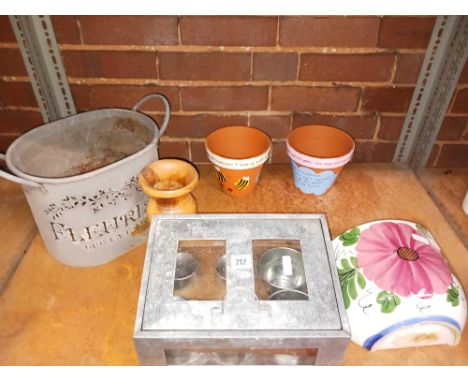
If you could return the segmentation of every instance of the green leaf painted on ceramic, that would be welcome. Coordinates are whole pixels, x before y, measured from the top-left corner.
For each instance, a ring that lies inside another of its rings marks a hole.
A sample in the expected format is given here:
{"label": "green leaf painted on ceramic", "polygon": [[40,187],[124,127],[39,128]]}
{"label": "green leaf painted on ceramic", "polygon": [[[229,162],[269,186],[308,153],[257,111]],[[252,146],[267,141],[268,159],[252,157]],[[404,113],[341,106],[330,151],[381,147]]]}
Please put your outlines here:
{"label": "green leaf painted on ceramic", "polygon": [[347,270],[352,268],[349,262],[346,258],[342,258],[344,259],[341,259],[341,264],[344,270]]}
{"label": "green leaf painted on ceramic", "polygon": [[376,300],[378,304],[381,304],[381,311],[384,313],[392,313],[401,302],[400,298],[396,295],[390,292],[382,291],[377,295],[377,296]]}
{"label": "green leaf painted on ceramic", "polygon": [[358,241],[360,233],[360,229],[356,227],[355,227],[339,236],[339,240],[343,242],[343,246],[348,246],[353,245]]}
{"label": "green leaf painted on ceramic", "polygon": [[342,292],[345,309],[348,309],[350,305],[350,299],[347,292],[347,288],[346,285],[341,285],[341,290]]}
{"label": "green leaf painted on ceramic", "polygon": [[358,270],[357,275],[357,282],[360,288],[363,289],[366,287],[366,282],[364,276]]}
{"label": "green leaf painted on ceramic", "polygon": [[359,270],[357,262],[357,258],[354,256],[352,256],[348,259],[343,257],[340,262],[342,268],[337,267],[338,275],[342,292],[345,308],[347,309],[350,305],[351,300],[355,300],[357,298],[358,294],[356,282],[360,289],[364,289],[366,285],[366,281],[363,275]]}
{"label": "green leaf painted on ceramic", "polygon": [[348,289],[349,295],[354,301],[357,297],[357,291],[355,283],[355,281],[354,277],[348,280]]}
{"label": "green leaf painted on ceramic", "polygon": [[448,289],[447,292],[447,302],[448,302],[454,307],[458,306],[460,302],[459,301],[459,291],[453,283]]}

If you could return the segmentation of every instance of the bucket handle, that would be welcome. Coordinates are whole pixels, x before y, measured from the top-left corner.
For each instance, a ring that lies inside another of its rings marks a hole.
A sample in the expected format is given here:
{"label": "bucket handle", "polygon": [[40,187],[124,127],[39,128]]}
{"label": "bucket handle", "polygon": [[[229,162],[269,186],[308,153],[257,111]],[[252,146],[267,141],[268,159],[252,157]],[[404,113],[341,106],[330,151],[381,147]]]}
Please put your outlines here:
{"label": "bucket handle", "polygon": [[[42,187],[42,185],[38,183],[25,179],[16,176],[2,170],[0,170],[0,177],[22,185],[37,188]],[[5,161],[6,157],[5,155],[0,153],[0,160],[1,160]]]}
{"label": "bucket handle", "polygon": [[153,142],[154,144],[158,143],[160,138],[164,133],[168,126],[171,111],[169,102],[167,98],[163,95],[159,93],[152,93],[147,95],[142,98],[136,103],[132,109],[132,111],[139,111],[138,109],[145,103],[149,100],[153,98],[160,98],[164,104],[165,108],[165,112],[163,121],[158,133]]}

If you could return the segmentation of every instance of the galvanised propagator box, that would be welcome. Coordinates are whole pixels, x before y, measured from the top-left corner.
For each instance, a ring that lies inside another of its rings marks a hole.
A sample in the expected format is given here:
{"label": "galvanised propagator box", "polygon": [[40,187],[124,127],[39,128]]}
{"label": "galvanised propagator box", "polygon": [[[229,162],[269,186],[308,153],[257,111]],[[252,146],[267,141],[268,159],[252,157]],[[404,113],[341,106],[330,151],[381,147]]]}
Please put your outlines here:
{"label": "galvanised propagator box", "polygon": [[142,279],[134,335],[134,340],[141,365],[291,364],[324,365],[341,363],[349,338],[349,330],[325,215],[315,214],[200,214],[196,215],[160,215],[152,219]]}

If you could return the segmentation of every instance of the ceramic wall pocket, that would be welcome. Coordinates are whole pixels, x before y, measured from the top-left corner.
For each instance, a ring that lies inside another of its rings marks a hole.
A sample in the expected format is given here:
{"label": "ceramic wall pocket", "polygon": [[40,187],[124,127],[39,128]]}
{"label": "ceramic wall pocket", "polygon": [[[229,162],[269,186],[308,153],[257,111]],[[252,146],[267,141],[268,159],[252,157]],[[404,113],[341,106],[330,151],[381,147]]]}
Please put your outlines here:
{"label": "ceramic wall pocket", "polygon": [[382,349],[444,344],[457,345],[464,327],[467,315],[467,302],[462,286],[452,271],[439,246],[429,231],[424,227],[413,222],[398,220],[383,220],[366,223],[350,229],[333,240],[334,251],[339,278],[351,331],[351,338],[354,342],[371,351]]}

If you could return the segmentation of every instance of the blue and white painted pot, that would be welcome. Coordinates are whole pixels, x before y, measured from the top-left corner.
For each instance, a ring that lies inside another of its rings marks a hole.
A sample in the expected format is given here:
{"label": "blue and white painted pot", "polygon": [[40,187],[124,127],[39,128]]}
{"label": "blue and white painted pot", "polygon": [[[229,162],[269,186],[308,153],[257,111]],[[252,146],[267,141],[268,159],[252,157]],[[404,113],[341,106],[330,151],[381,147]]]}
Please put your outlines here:
{"label": "blue and white painted pot", "polygon": [[296,187],[306,194],[322,195],[328,191],[335,181],[340,171],[352,158],[355,147],[354,141],[350,135],[343,131],[335,127],[323,125],[307,125],[295,129],[288,135],[287,144],[287,152],[291,162],[293,173],[294,183]]}

